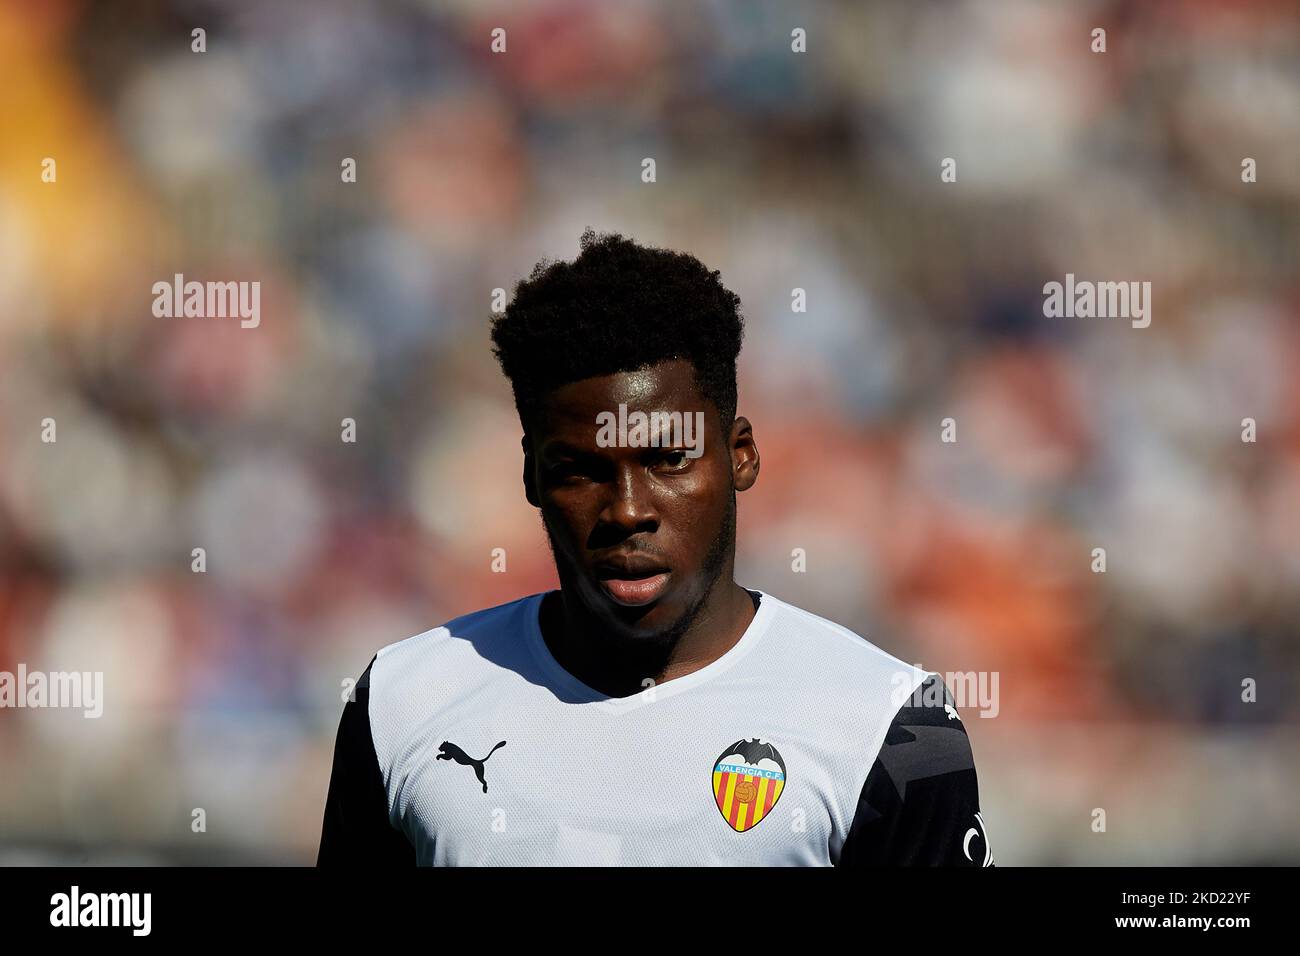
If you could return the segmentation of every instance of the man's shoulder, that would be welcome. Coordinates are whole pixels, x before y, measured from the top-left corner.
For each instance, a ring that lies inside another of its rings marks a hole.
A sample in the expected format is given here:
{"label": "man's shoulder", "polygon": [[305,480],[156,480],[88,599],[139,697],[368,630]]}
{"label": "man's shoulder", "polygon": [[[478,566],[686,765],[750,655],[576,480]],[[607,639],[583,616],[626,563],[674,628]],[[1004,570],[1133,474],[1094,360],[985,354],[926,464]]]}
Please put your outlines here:
{"label": "man's shoulder", "polygon": [[380,648],[375,657],[381,659],[388,657],[407,657],[420,654],[439,642],[459,637],[468,639],[504,630],[520,628],[526,624],[525,613],[530,609],[535,610],[535,603],[545,592],[541,592],[519,598],[497,605],[468,612],[413,635],[390,643]]}
{"label": "man's shoulder", "polygon": [[829,737],[842,728],[861,733],[856,742],[863,758],[850,777],[854,807],[849,835],[832,856],[840,865],[994,865],[980,809],[974,759],[967,733],[942,674],[908,664],[851,629],[786,602],[774,602],[781,629],[781,665],[796,673],[821,674],[820,691],[809,709],[837,714],[840,718],[825,725]]}
{"label": "man's shoulder", "polygon": [[465,613],[436,626],[384,646],[377,652],[367,672],[373,693],[390,693],[417,686],[436,677],[441,685],[450,677],[469,681],[474,670],[495,670],[512,665],[514,657],[526,653],[525,631],[536,621],[536,606],[543,592],[525,596],[505,603]]}
{"label": "man's shoulder", "polygon": [[895,656],[862,634],[832,620],[763,592],[763,601],[773,600],[773,625],[781,639],[773,643],[779,653],[796,669],[808,668],[815,673],[818,681],[829,688],[839,685],[844,691],[889,690],[893,713],[904,703],[925,678],[928,672]]}
{"label": "man's shoulder", "polygon": [[382,647],[374,657],[363,678],[372,739],[381,769],[392,767],[414,740],[422,740],[426,725],[451,709],[475,700],[475,707],[489,706],[495,694],[504,693],[505,677],[525,667],[529,653],[525,629],[535,625],[536,604],[542,594],[532,594],[506,603],[476,610],[453,618],[437,626]]}

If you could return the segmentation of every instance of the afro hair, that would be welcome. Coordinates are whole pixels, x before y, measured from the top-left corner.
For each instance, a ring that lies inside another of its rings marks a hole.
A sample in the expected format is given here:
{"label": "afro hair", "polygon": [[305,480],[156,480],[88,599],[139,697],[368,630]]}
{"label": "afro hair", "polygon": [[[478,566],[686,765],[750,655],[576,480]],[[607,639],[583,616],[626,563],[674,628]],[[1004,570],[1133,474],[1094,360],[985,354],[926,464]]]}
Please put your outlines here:
{"label": "afro hair", "polygon": [[617,233],[596,234],[589,226],[580,237],[581,254],[572,262],[540,261],[527,279],[518,282],[512,303],[491,324],[493,351],[510,383],[521,422],[527,432],[530,413],[544,394],[560,386],[583,379],[645,368],[667,360],[682,359],[693,365],[697,388],[719,411],[725,431],[734,419],[737,405],[736,364],[744,333],[739,297],[721,285],[718,271],[710,271],[690,254],[639,245]]}

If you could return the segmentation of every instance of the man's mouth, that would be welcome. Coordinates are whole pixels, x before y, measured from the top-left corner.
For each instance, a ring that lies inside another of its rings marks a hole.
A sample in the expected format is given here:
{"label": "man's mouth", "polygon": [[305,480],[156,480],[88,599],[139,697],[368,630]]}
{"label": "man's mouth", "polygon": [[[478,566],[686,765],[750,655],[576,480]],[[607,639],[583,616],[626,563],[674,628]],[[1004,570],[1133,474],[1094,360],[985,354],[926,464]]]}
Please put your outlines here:
{"label": "man's mouth", "polygon": [[666,589],[671,572],[662,566],[647,559],[615,559],[597,564],[596,570],[599,586],[612,600],[621,605],[631,607],[647,605],[660,598]]}

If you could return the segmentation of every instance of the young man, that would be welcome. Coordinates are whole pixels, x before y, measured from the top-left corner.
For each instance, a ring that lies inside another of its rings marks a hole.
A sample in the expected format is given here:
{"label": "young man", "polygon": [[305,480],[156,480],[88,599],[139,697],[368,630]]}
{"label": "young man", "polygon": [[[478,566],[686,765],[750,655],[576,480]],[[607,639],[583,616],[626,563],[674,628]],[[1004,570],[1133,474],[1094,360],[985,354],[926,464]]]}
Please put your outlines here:
{"label": "young man", "polygon": [[542,514],[561,588],[472,613],[378,651],[343,711],[325,814],[318,864],[535,865],[992,865],[967,735],[941,679],[896,659],[847,629],[733,580],[737,494],[757,481],[760,461],[752,425],[737,414],[736,363],[743,335],[739,299],[692,256],[586,232],[574,263],[539,263],[493,328],[494,351],[511,383],[523,431],[523,494]]}

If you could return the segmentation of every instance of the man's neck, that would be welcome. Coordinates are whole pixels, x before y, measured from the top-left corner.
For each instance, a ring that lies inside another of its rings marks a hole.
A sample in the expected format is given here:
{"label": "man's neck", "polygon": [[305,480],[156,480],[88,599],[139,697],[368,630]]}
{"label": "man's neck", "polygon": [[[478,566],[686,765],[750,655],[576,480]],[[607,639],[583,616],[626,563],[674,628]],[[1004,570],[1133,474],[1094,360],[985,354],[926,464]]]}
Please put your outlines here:
{"label": "man's neck", "polygon": [[557,662],[575,678],[611,697],[625,697],[699,670],[726,654],[741,639],[757,611],[749,591],[728,579],[710,594],[687,629],[668,646],[649,639],[612,637],[610,630],[588,614],[580,602],[561,591],[552,591],[543,598],[539,622],[544,640]]}

